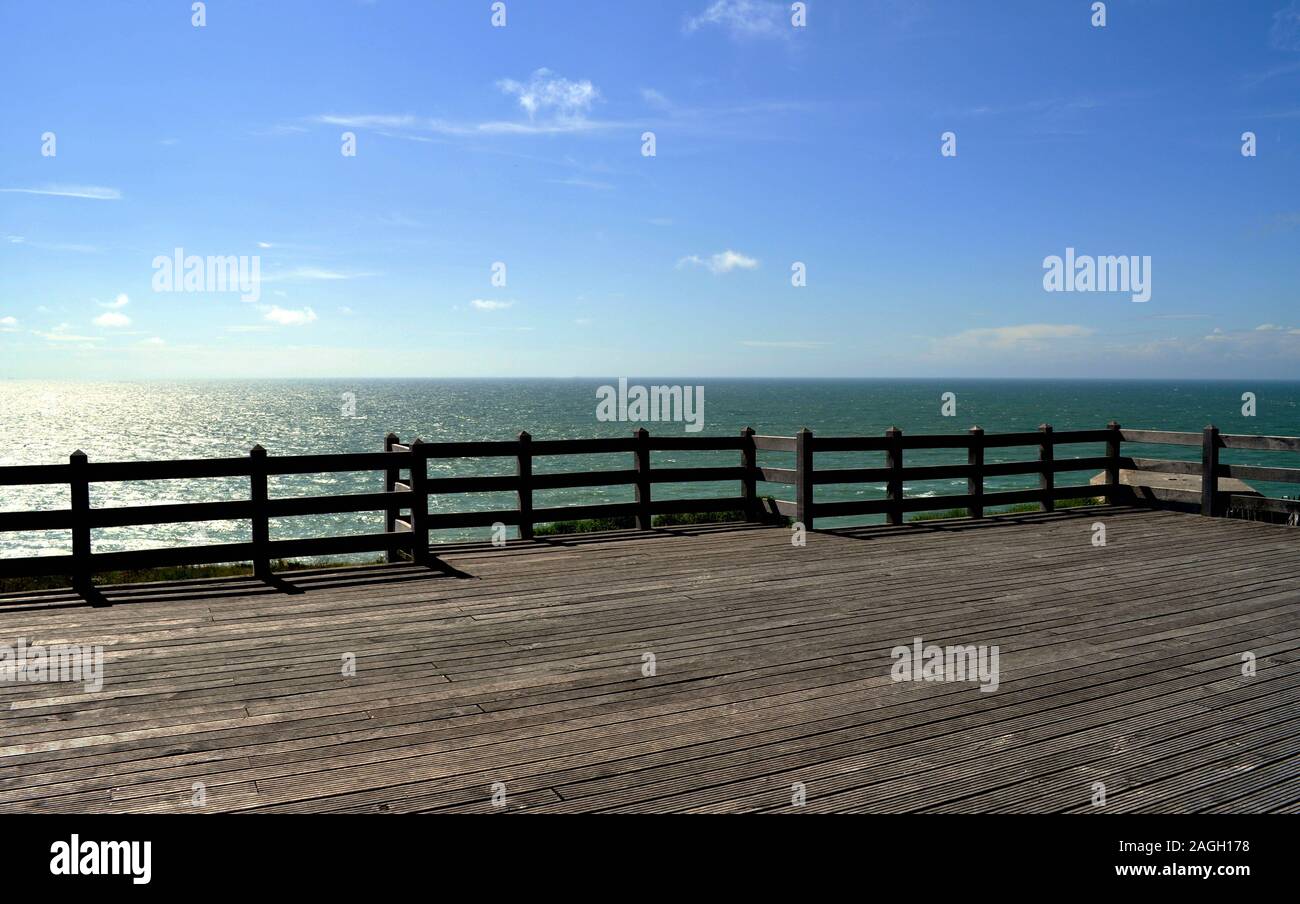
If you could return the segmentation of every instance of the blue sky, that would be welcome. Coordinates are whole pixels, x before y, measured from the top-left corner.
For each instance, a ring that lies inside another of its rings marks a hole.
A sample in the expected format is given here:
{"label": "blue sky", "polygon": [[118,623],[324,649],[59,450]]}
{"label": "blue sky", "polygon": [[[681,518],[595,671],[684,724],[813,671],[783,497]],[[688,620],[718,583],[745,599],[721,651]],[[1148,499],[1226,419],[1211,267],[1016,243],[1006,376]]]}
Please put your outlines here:
{"label": "blue sky", "polygon": [[[506,27],[493,27],[490,0],[210,0],[204,27],[193,27],[191,3],[0,2],[5,109],[0,121],[0,376],[104,378],[386,376],[790,376],[1297,377],[1300,360],[1300,0],[1110,0],[1104,28],[1092,26],[1091,0],[809,0],[806,27],[792,28],[789,3],[764,0],[506,0]],[[1121,293],[1046,293],[1042,261],[1065,250],[1151,258],[1151,301],[1140,305]],[[155,257],[257,255],[261,294],[154,292]],[[1256,133],[1257,156],[1242,156],[1242,132]],[[807,265],[807,286],[791,286],[793,263]],[[956,134],[956,157],[941,155],[942,133]],[[343,132],[356,134],[356,156],[341,154]],[[493,263],[506,264],[506,286],[492,285]],[[644,132],[656,135],[656,156],[643,155]]]}

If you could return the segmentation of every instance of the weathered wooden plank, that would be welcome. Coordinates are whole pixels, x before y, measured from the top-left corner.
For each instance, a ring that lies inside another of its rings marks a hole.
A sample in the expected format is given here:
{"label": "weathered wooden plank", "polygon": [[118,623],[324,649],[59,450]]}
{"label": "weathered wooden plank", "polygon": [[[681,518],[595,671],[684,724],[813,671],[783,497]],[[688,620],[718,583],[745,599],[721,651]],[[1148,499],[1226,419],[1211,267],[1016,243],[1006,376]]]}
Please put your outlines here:
{"label": "weathered wooden plank", "polygon": [[[1089,543],[1096,511],[809,534],[809,549],[791,548],[788,531],[753,526],[563,538],[552,544],[461,545],[445,557],[451,575],[404,565],[288,573],[301,594],[283,594],[251,580],[219,580],[103,589],[116,606],[90,610],[63,590],[0,599],[0,635],[106,644],[106,683],[99,694],[52,684],[12,685],[0,758],[0,810],[40,812],[166,812],[186,809],[193,780],[209,784],[209,809],[220,811],[354,812],[482,809],[492,781],[505,780],[510,798],[543,812],[785,810],[795,780],[807,784],[808,810],[1057,810],[1084,803],[1090,773],[1116,770],[1116,800],[1130,788],[1160,783],[1153,808],[1287,809],[1300,799],[1294,774],[1273,767],[1290,755],[1300,683],[1294,564],[1300,533],[1272,525],[1108,507],[1109,546]],[[1001,645],[1001,688],[987,695],[968,683],[894,683],[890,648],[918,636],[930,642]],[[1240,677],[1241,650],[1258,654],[1258,677]],[[356,654],[356,676],[340,675],[339,656]],[[1053,492],[1095,495],[1100,488],[1055,486]],[[642,674],[645,652],[656,654],[657,675]]]}
{"label": "weathered wooden plank", "polygon": [[1123,428],[1121,432],[1123,442],[1129,442],[1147,444],[1166,444],[1192,446],[1200,446],[1203,436],[1199,433],[1174,432]]}
{"label": "weathered wooden plank", "polygon": [[1218,475],[1221,477],[1282,483],[1300,483],[1300,468],[1285,468],[1230,464],[1218,464]]}
{"label": "weathered wooden plank", "polygon": [[1266,436],[1227,434],[1219,434],[1219,440],[1224,448],[1260,451],[1293,452],[1300,452],[1300,437]]}

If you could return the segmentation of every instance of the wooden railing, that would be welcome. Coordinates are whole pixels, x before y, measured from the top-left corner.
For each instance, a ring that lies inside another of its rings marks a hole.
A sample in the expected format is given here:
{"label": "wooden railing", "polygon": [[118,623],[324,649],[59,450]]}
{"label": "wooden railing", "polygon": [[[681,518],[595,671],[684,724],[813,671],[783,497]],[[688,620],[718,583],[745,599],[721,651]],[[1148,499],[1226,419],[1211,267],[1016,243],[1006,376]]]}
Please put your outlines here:
{"label": "wooden railing", "polygon": [[[987,507],[1031,503],[1051,512],[1059,499],[1100,498],[1112,503],[1140,501],[1133,487],[1119,483],[1121,469],[1200,476],[1202,515],[1221,516],[1231,509],[1264,511],[1295,516],[1300,514],[1299,500],[1249,496],[1220,492],[1219,479],[1223,477],[1300,484],[1300,469],[1220,464],[1220,448],[1278,452],[1300,452],[1300,438],[1222,434],[1212,425],[1199,434],[1125,429],[1113,421],[1104,430],[1058,431],[1044,424],[1036,432],[989,434],[974,426],[966,434],[906,436],[894,427],[880,437],[821,438],[805,428],[794,437],[754,436],[758,451],[795,453],[795,468],[759,467],[762,480],[795,486],[795,500],[776,500],[776,510],[813,530],[817,518],[884,515],[889,524],[900,525],[908,512],[965,509],[970,518],[983,518]],[[1121,454],[1123,442],[1148,445],[1173,444],[1203,447],[1201,462],[1126,457]],[[830,484],[880,484],[885,486],[885,499],[842,502],[815,502],[815,487]],[[815,466],[816,453],[883,452],[884,467],[818,470]],[[966,494],[905,498],[904,482],[963,478],[968,482]],[[967,464],[907,467],[904,462],[905,450],[966,449]],[[1038,474],[1038,488],[987,492],[984,485],[986,478]],[[1035,460],[986,463],[988,449],[1032,446],[1039,450]],[[1057,485],[1056,475],[1078,471],[1106,472],[1105,484]],[[1105,456],[1060,458],[1055,452],[1059,446],[1105,443]]]}
{"label": "wooden railing", "polygon": [[[316,556],[384,552],[391,561],[405,553],[418,563],[429,562],[431,531],[508,525],[518,527],[522,538],[531,539],[536,524],[575,519],[631,517],[638,528],[648,529],[656,515],[696,512],[741,511],[748,520],[761,520],[755,486],[753,431],[748,429],[735,437],[653,437],[643,428],[626,438],[534,441],[526,432],[507,442],[404,443],[390,433],[381,452],[276,457],[257,445],[243,458],[113,463],[90,462],[82,451],[71,454],[68,464],[0,467],[0,491],[5,486],[67,485],[71,506],[61,510],[0,512],[0,532],[71,530],[71,554],[0,558],[0,577],[67,575],[86,587],[95,572],[147,568],[251,561],[258,576],[269,577],[273,560]],[[97,508],[90,506],[91,484],[133,481],[186,480],[235,477],[249,479],[248,500]],[[92,553],[92,530],[104,528],[221,521],[249,521],[250,542]],[[383,479],[383,492],[272,499],[267,488],[271,476],[379,471]],[[383,512],[385,532],[299,539],[271,540],[270,519],[357,512]],[[634,486],[635,502],[535,509],[532,496],[538,491],[601,486]],[[532,465],[538,457],[604,454],[630,454],[632,469],[535,474]],[[491,511],[430,512],[429,496],[503,491],[516,494],[516,508]],[[514,475],[429,478],[429,461],[457,459],[515,459]],[[739,454],[735,467],[651,468],[651,451],[730,451]],[[740,491],[733,497],[653,501],[652,487],[659,484],[736,481]]]}
{"label": "wooden railing", "polygon": [[1201,477],[1200,513],[1207,516],[1222,516],[1233,510],[1260,512],[1292,516],[1300,515],[1300,500],[1263,497],[1221,492],[1219,478],[1230,478],[1289,484],[1300,484],[1300,469],[1221,463],[1220,450],[1229,449],[1263,452],[1300,452],[1300,437],[1266,436],[1221,433],[1217,427],[1209,425],[1200,433],[1182,433],[1142,430],[1124,430],[1124,441],[1146,444],[1201,447],[1200,460],[1131,459],[1126,467],[1159,473]]}
{"label": "wooden railing", "polygon": [[[795,501],[777,500],[774,508],[812,530],[818,518],[883,515],[889,524],[902,524],[906,513],[962,508],[974,519],[1000,504],[1033,503],[1050,512],[1059,499],[1097,496],[1113,503],[1133,500],[1132,488],[1119,484],[1120,469],[1201,475],[1204,515],[1221,515],[1231,508],[1300,514],[1300,502],[1220,493],[1217,482],[1221,476],[1300,484],[1300,469],[1220,464],[1219,449],[1300,452],[1299,438],[1227,435],[1210,426],[1201,434],[1122,429],[1113,421],[1105,430],[1055,431],[1046,424],[1033,433],[986,434],[978,426],[963,434],[908,436],[895,427],[880,437],[816,437],[806,428],[794,437],[756,435],[750,428],[733,437],[652,436],[643,428],[624,438],[537,441],[526,432],[507,442],[404,443],[390,433],[381,452],[273,457],[257,445],[247,457],[149,462],[90,462],[83,452],[74,452],[67,464],[0,467],[0,486],[55,485],[68,487],[70,507],[62,510],[0,512],[0,532],[70,530],[71,554],[0,559],[0,576],[67,575],[86,588],[97,571],[252,561],[257,575],[270,578],[272,560],[383,551],[391,561],[405,554],[421,564],[429,562],[431,531],[509,525],[531,540],[535,525],[573,519],[629,517],[638,529],[650,529],[655,515],[737,511],[749,522],[766,519],[757,488],[760,481],[795,486]],[[248,500],[95,508],[89,502],[92,483],[233,478],[249,479]],[[246,519],[251,526],[249,542],[93,553],[94,529]],[[271,540],[270,521],[275,518],[358,512],[383,512],[383,533]],[[268,491],[272,476],[378,471],[384,479],[380,493],[274,498]],[[533,495],[541,490],[630,485],[636,494],[633,502],[536,508]],[[535,474],[536,458],[626,453],[632,468]],[[515,474],[429,478],[429,460],[514,458]],[[515,494],[516,506],[505,510],[430,512],[429,497],[502,491]],[[734,451],[739,459],[735,466],[651,469],[652,451]],[[664,483],[737,482],[739,494],[717,498],[654,500],[653,488]],[[1120,454],[1122,443],[1201,445],[1202,461],[1126,458]],[[815,487],[833,484],[882,484],[885,499],[839,502],[815,502]],[[882,452],[883,467],[816,469],[816,453]],[[905,482],[965,478],[966,494],[906,498]],[[907,467],[906,451],[966,449],[967,463]],[[990,492],[984,486],[991,477],[1038,474],[1038,487]],[[1036,445],[1039,454],[1031,461],[987,462],[987,450]],[[1057,485],[1057,474],[1105,471],[1106,483]],[[1104,457],[1058,457],[1058,447],[1104,443]],[[758,452],[794,453],[795,468],[760,467]]]}

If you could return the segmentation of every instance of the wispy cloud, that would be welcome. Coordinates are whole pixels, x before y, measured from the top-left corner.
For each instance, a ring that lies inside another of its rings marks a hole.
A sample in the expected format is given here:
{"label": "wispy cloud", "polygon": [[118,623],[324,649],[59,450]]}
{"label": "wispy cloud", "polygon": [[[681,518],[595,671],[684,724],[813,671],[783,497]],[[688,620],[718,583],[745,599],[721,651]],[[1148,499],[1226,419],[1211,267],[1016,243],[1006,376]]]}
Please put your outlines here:
{"label": "wispy cloud", "polygon": [[804,350],[813,350],[830,346],[829,342],[809,340],[743,340],[739,343],[746,347],[758,348]]}
{"label": "wispy cloud", "polygon": [[105,187],[56,184],[52,184],[34,188],[0,188],[0,192],[99,200],[121,200],[122,194],[118,189]]}
{"label": "wispy cloud", "polygon": [[514,301],[484,300],[486,299],[473,299],[470,304],[476,309],[482,311],[495,311],[504,310],[513,307],[515,303]]}
{"label": "wispy cloud", "polygon": [[983,104],[943,112],[941,116],[981,117],[992,116],[1039,115],[1058,118],[1093,110],[1104,106],[1100,101],[1087,97],[1079,98],[1054,98],[995,105]]}
{"label": "wispy cloud", "polygon": [[5,240],[10,244],[42,250],[87,254],[97,254],[102,253],[103,249],[97,246],[75,243],[54,243],[35,240],[31,240],[23,236],[13,235],[7,235]]}
{"label": "wispy cloud", "polygon": [[698,14],[687,18],[683,29],[689,34],[711,26],[725,30],[734,40],[790,37],[791,27],[787,17],[789,13],[789,5],[771,0],[714,0]]}
{"label": "wispy cloud", "polygon": [[[621,123],[591,120],[585,117],[574,117],[532,121],[517,121],[499,120],[474,123],[453,122],[431,118],[401,117],[408,122],[401,126],[377,127],[371,121],[385,117],[373,115],[354,115],[324,114],[312,118],[315,122],[352,129],[370,129],[394,132],[405,130],[455,137],[478,137],[500,135],[544,135],[580,133],[623,127]],[[413,137],[399,133],[398,137]]]}
{"label": "wispy cloud", "polygon": [[934,340],[936,349],[944,351],[971,351],[1044,350],[1054,341],[1086,338],[1095,334],[1095,330],[1079,325],[1038,323],[988,328],[973,329]]}
{"label": "wispy cloud", "polygon": [[608,191],[614,188],[612,184],[605,182],[585,179],[575,176],[564,179],[555,179],[547,180],[548,183],[589,189],[599,191]]}
{"label": "wispy cloud", "polygon": [[545,67],[533,72],[527,83],[509,79],[498,80],[497,85],[504,93],[516,97],[521,108],[533,119],[540,113],[550,112],[561,118],[583,117],[600,97],[600,91],[588,80],[573,81],[557,75]]}
{"label": "wispy cloud", "polygon": [[378,274],[366,272],[351,272],[339,271],[316,267],[300,267],[290,270],[271,274],[261,277],[261,282],[300,282],[323,281],[343,281],[370,277]]}
{"label": "wispy cloud", "polygon": [[1275,66],[1265,70],[1246,74],[1242,79],[1244,87],[1253,87],[1276,78],[1300,72],[1300,61]]}
{"label": "wispy cloud", "polygon": [[656,89],[646,88],[641,91],[643,100],[650,106],[659,110],[671,110],[674,105],[666,96]]}
{"label": "wispy cloud", "polygon": [[62,323],[48,331],[33,330],[32,333],[50,342],[65,343],[94,343],[102,341],[102,337],[76,335],[68,332],[70,328],[69,324]]}
{"label": "wispy cloud", "polygon": [[0,332],[14,332],[18,330],[19,324],[18,320],[12,316],[0,317]]}
{"label": "wispy cloud", "polygon": [[1270,44],[1275,50],[1292,51],[1300,51],[1300,0],[1293,0],[1290,5],[1274,13],[1272,28],[1270,32]]}
{"label": "wispy cloud", "polygon": [[115,296],[117,297],[111,302],[97,302],[98,306],[114,310],[121,309],[129,304],[129,297],[124,293]]}
{"label": "wispy cloud", "polygon": [[419,133],[453,137],[478,137],[498,135],[539,135],[580,133],[619,127],[624,124],[592,120],[589,115],[595,103],[602,99],[600,91],[589,79],[572,80],[540,67],[526,80],[504,78],[496,81],[496,88],[514,100],[525,115],[522,120],[492,119],[466,122],[419,116],[409,113],[320,114],[310,118],[310,122],[352,129],[370,130],[406,138],[419,138]]}
{"label": "wispy cloud", "polygon": [[716,275],[726,274],[737,270],[749,270],[756,269],[761,264],[758,260],[733,250],[728,250],[714,254],[706,259],[698,255],[691,255],[681,258],[676,266],[680,269],[690,266],[703,267]]}

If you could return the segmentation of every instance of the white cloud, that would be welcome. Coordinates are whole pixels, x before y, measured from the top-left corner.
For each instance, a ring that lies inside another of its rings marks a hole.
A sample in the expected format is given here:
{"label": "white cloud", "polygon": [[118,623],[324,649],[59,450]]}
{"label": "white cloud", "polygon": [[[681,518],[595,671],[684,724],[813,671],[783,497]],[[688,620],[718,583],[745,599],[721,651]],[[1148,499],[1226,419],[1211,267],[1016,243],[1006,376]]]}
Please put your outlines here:
{"label": "white cloud", "polygon": [[685,24],[685,30],[688,34],[709,26],[722,28],[735,39],[784,37],[789,36],[791,27],[787,17],[790,6],[771,0],[714,0],[698,15],[688,18]]}
{"label": "white cloud", "polygon": [[679,260],[677,265],[679,269],[688,266],[698,266],[707,268],[716,275],[720,275],[732,272],[738,269],[750,270],[755,269],[760,265],[758,260],[730,249],[713,255],[707,259],[703,258],[698,255],[690,255]]}
{"label": "white cloud", "polygon": [[281,308],[273,305],[264,314],[265,320],[284,326],[302,326],[317,321],[317,316],[312,308],[306,307],[299,310]]}
{"label": "white cloud", "polygon": [[16,331],[19,325],[18,320],[12,316],[7,316],[3,317],[0,317],[0,332],[11,332]]}
{"label": "white cloud", "polygon": [[130,325],[131,321],[129,317],[116,311],[108,311],[93,319],[93,323],[97,326],[111,328],[122,328]]}
{"label": "white cloud", "polygon": [[160,337],[155,336],[142,341],[141,345],[152,347],[158,347],[163,346],[167,343]]}
{"label": "white cloud", "polygon": [[516,97],[521,108],[533,119],[540,113],[552,112],[560,119],[580,119],[589,111],[594,102],[600,99],[600,92],[589,80],[573,81],[557,75],[544,67],[535,71],[526,84],[510,79],[502,79],[496,84],[503,92]]}
{"label": "white cloud", "polygon": [[514,305],[514,301],[500,301],[494,300],[474,299],[471,303],[475,309],[485,311],[494,311],[508,309]]}
{"label": "white cloud", "polygon": [[94,186],[62,185],[48,185],[37,188],[1,188],[0,192],[78,198],[100,200],[121,200],[122,196],[119,189]]}
{"label": "white cloud", "polygon": [[111,302],[97,303],[102,307],[115,310],[120,309],[129,304],[129,298],[125,293],[121,293]]}

